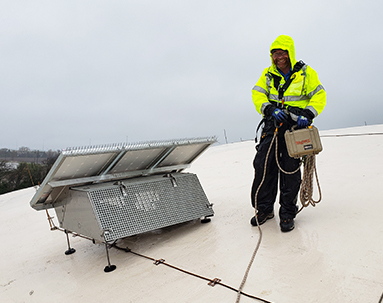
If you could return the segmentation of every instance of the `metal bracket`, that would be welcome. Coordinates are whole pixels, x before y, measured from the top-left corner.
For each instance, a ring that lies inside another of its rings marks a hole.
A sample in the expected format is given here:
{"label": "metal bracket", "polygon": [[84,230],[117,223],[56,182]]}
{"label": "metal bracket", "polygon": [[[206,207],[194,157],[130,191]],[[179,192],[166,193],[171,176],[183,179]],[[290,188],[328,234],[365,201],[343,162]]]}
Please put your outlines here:
{"label": "metal bracket", "polygon": [[163,259],[158,259],[160,260],[155,260],[154,264],[157,265],[159,265],[165,262],[165,260]]}
{"label": "metal bracket", "polygon": [[167,174],[163,177],[166,177],[170,179],[173,187],[177,187],[178,186],[175,178],[172,174],[168,173],[170,174]]}
{"label": "metal bracket", "polygon": [[118,181],[114,183],[114,184],[119,186],[121,191],[122,196],[125,197],[128,195],[127,190],[128,192],[127,187],[122,181]]}
{"label": "metal bracket", "polygon": [[220,282],[221,282],[221,279],[217,278],[215,278],[209,282],[208,285],[213,287]]}

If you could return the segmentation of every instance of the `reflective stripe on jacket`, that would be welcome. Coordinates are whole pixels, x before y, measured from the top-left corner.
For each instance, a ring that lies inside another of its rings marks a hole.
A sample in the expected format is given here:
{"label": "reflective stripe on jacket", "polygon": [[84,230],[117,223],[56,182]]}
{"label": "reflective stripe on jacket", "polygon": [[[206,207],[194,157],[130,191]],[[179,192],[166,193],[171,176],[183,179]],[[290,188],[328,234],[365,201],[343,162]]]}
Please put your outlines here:
{"label": "reflective stripe on jacket", "polygon": [[[306,64],[301,70],[291,75],[292,81],[290,85],[284,93],[284,103],[285,107],[293,106],[303,109],[308,109],[313,113],[314,117],[318,116],[323,110],[326,104],[326,93],[323,86],[320,82],[316,71]],[[264,70],[260,78],[252,90],[252,98],[257,111],[261,114],[264,114],[264,109],[272,102],[281,102],[278,98],[278,90],[275,88],[273,74],[281,78],[280,82],[280,86],[286,82],[284,78],[280,73],[271,58],[272,65]],[[277,49],[288,50],[289,56],[292,67],[296,64],[294,42],[289,36],[280,36],[272,43],[270,50]]]}

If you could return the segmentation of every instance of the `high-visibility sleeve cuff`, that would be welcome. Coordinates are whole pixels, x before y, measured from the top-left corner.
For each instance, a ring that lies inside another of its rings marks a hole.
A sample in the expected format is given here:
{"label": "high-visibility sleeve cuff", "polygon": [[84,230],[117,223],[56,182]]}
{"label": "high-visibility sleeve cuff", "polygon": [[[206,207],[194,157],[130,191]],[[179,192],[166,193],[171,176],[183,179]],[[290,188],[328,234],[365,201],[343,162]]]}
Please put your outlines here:
{"label": "high-visibility sleeve cuff", "polygon": [[264,112],[264,115],[269,116],[271,116],[273,112],[276,108],[276,106],[271,104],[270,104],[266,106],[263,112]]}
{"label": "high-visibility sleeve cuff", "polygon": [[315,117],[315,115],[310,109],[306,108],[304,110],[303,108],[302,115],[304,116],[311,120],[313,120]]}

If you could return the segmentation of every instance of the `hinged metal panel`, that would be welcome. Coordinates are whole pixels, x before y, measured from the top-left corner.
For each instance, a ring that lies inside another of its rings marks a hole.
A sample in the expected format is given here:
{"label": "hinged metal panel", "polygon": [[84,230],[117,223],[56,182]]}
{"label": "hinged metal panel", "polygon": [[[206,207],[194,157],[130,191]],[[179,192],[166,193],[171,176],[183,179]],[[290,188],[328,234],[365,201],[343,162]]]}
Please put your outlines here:
{"label": "hinged metal panel", "polygon": [[146,142],[140,143],[124,144],[78,148],[68,148],[62,152],[29,204],[36,210],[41,210],[55,207],[64,201],[61,195],[65,188],[73,186],[77,186],[85,184],[91,184],[141,176],[148,176],[160,173],[180,172],[186,168],[207,148],[216,141],[216,137],[208,137],[204,138],[182,139],[168,141]]}

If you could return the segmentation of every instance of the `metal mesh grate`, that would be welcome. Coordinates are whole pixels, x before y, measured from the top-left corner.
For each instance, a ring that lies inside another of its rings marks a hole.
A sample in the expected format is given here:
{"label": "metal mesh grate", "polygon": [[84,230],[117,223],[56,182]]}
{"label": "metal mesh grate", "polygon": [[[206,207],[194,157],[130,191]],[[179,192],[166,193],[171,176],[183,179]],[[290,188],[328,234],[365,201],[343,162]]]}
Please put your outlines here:
{"label": "metal mesh grate", "polygon": [[[135,180],[125,180],[122,186],[112,185],[109,187],[90,189],[88,194],[97,219],[100,225],[101,229],[110,231],[105,235],[107,241],[110,241],[156,229],[200,218],[206,216],[210,216],[214,214],[210,204],[202,188],[196,175],[192,174],[175,174],[172,178],[157,176],[142,178]],[[145,179],[144,183],[141,179]]]}

